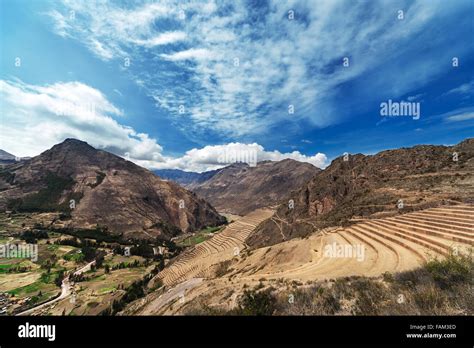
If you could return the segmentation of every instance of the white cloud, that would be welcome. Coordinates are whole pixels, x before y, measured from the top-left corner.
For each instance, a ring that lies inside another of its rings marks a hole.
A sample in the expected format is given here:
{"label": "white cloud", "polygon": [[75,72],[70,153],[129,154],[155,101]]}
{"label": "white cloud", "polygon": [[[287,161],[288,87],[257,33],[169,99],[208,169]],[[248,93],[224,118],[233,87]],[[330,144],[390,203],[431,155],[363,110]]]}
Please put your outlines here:
{"label": "white cloud", "polygon": [[20,81],[12,81],[0,80],[0,93],[2,101],[2,131],[1,148],[13,153],[18,156],[34,156],[69,137],[83,140],[96,147],[122,155],[129,153],[132,159],[162,161],[162,147],[146,134],[136,132],[133,128],[119,124],[112,116],[121,118],[122,112],[116,107],[98,90],[79,82],[56,83],[51,85],[39,86],[26,84]]}
{"label": "white cloud", "polygon": [[[235,139],[243,136],[261,134],[281,124],[296,123],[304,119],[317,128],[339,123],[344,116],[337,95],[340,86],[361,76],[373,81],[363,81],[369,90],[364,99],[379,98],[373,91],[387,94],[392,98],[404,95],[422,86],[441,70],[440,60],[448,60],[449,50],[442,50],[439,56],[410,58],[411,65],[400,70],[395,62],[405,51],[418,50],[418,38],[434,24],[460,12],[467,3],[460,2],[458,6],[449,6],[443,1],[427,1],[359,2],[335,0],[305,1],[270,1],[264,15],[244,1],[227,3],[164,0],[157,3],[143,3],[126,6],[108,2],[98,3],[65,1],[61,11],[55,10],[50,13],[58,34],[80,40],[98,56],[105,60],[118,59],[126,54],[146,63],[135,66],[149,66],[150,70],[135,72],[137,80],[157,102],[158,106],[168,111],[177,126],[189,134],[200,134],[207,137],[211,131]],[[351,64],[349,68],[342,68],[342,57],[350,56]],[[77,13],[75,22],[65,18],[71,9]],[[404,21],[397,21],[397,13],[402,7],[405,12]],[[295,20],[288,20],[288,9],[295,10]],[[462,46],[450,42],[451,47],[461,54]],[[288,115],[288,104],[294,105],[295,113]],[[184,114],[177,112],[181,103],[187,108]],[[154,48],[142,55],[142,48]],[[379,69],[381,73],[369,75]]]}
{"label": "white cloud", "polygon": [[205,59],[209,59],[213,57],[213,53],[210,51],[206,49],[191,49],[187,50],[181,51],[171,54],[161,54],[161,57],[167,60],[174,61],[179,61],[193,59],[198,60]]}
{"label": "white cloud", "polygon": [[188,150],[182,157],[165,156],[161,145],[147,134],[138,132],[130,127],[120,123],[112,117],[122,118],[122,112],[115,106],[98,90],[79,82],[56,83],[51,85],[41,86],[27,84],[21,81],[0,80],[0,95],[2,102],[2,135],[0,148],[17,156],[35,156],[67,138],[76,138],[87,142],[95,147],[112,152],[150,169],[165,168],[176,168],[192,171],[201,171],[218,168],[228,165],[228,155],[255,154],[257,161],[271,160],[278,161],[287,158],[310,163],[318,167],[325,167],[327,159],[324,154],[318,153],[313,156],[307,156],[296,151],[289,153],[281,153],[277,151],[267,151],[257,143],[250,144],[232,143]]}
{"label": "white cloud", "polygon": [[[58,11],[57,10],[53,10],[48,13],[48,14],[53,20],[54,25],[54,29],[57,34],[63,37],[67,37],[68,36],[68,32],[72,29],[68,22],[67,17],[67,16],[62,14]],[[71,18],[71,13],[70,16]]]}
{"label": "white cloud", "polygon": [[430,116],[430,119],[435,120],[440,120],[449,123],[453,124],[459,122],[473,120],[474,118],[474,107],[462,107],[450,111],[445,113]]}
{"label": "white cloud", "polygon": [[195,148],[188,151],[181,157],[175,158],[166,158],[166,162],[154,164],[147,163],[148,167],[155,169],[167,169],[169,168],[200,172],[220,168],[236,162],[245,162],[251,165],[255,164],[253,160],[257,162],[266,161],[280,161],[286,159],[292,159],[297,161],[310,163],[319,168],[323,168],[328,165],[326,154],[318,153],[312,156],[307,156],[297,151],[289,153],[282,153],[278,151],[266,151],[263,146],[256,143],[249,144],[237,143],[229,143],[222,145],[209,145],[199,149]]}
{"label": "white cloud", "polygon": [[469,81],[471,82],[465,83],[457,87],[452,89],[442,95],[459,94],[464,94],[473,93],[474,91],[474,80]]}
{"label": "white cloud", "polygon": [[179,31],[170,32],[162,33],[154,37],[148,38],[144,40],[142,39],[136,39],[132,41],[137,44],[148,47],[152,47],[161,45],[165,45],[181,41],[186,39],[186,33]]}
{"label": "white cloud", "polygon": [[184,40],[186,36],[184,32],[176,31],[157,33],[153,29],[154,21],[159,18],[167,18],[171,16],[178,16],[178,7],[170,7],[169,1],[162,1],[158,3],[147,3],[135,8],[128,8],[123,5],[115,5],[106,1],[100,2],[87,1],[83,2],[64,0],[60,9],[53,9],[46,14],[52,19],[55,32],[62,36],[77,39],[83,42],[95,55],[104,60],[108,60],[122,58],[130,48],[136,45],[151,48],[160,45],[165,45]]}
{"label": "white cloud", "polygon": [[450,122],[456,122],[469,120],[474,119],[474,112],[465,112],[467,113],[462,113],[453,115],[446,117],[446,120]]}

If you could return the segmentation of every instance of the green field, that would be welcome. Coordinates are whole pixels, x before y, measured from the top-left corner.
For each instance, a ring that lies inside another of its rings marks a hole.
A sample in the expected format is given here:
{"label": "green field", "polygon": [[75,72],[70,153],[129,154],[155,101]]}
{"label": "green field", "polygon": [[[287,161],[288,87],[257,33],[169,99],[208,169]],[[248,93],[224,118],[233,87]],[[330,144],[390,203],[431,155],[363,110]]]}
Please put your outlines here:
{"label": "green field", "polygon": [[[88,239],[87,243],[98,253],[106,253],[101,265],[96,268],[84,273],[84,278],[74,280],[74,288],[77,293],[77,302],[73,303],[68,299],[60,302],[48,309],[48,313],[57,315],[90,314],[95,315],[111,306],[112,302],[121,298],[126,292],[127,287],[139,280],[158,264],[154,259],[135,255],[127,256],[113,253],[110,247],[96,244],[103,241],[115,241],[118,236],[108,236],[102,228],[98,227],[92,229],[75,231],[43,229],[48,224],[49,219],[57,218],[54,213],[31,213],[11,214],[0,213],[0,241],[13,244],[26,243],[21,238],[24,231],[30,231],[34,229],[42,229],[46,231],[48,238],[38,239],[38,259],[33,262],[29,259],[13,258],[0,258],[0,291],[9,295],[9,306],[7,310],[9,314],[28,309],[56,297],[61,292],[60,283],[62,272],[67,273],[80,268],[86,264],[81,245],[73,246],[58,243],[60,239],[71,239],[71,234]],[[217,229],[209,228],[200,232],[203,237]]]}
{"label": "green field", "polygon": [[195,235],[187,237],[181,240],[177,240],[176,243],[178,246],[185,247],[196,245],[203,242],[208,239],[212,237],[211,236],[210,234],[218,231],[223,227],[208,227],[204,229],[203,229],[195,234]]}
{"label": "green field", "polygon": [[63,256],[63,259],[67,261],[82,262],[84,258],[84,255],[76,250],[76,249],[69,252]]}
{"label": "green field", "polygon": [[100,295],[112,292],[118,289],[114,286],[110,286],[112,287],[105,287],[98,290],[98,294]]}

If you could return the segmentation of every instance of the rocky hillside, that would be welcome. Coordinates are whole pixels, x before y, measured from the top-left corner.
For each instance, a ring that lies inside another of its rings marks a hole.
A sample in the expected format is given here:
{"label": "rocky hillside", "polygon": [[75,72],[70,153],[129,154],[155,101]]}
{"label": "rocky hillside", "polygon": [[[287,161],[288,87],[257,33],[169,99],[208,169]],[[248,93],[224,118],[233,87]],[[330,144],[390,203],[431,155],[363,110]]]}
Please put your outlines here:
{"label": "rocky hillside", "polygon": [[295,202],[292,209],[288,203],[281,204],[273,218],[260,225],[259,229],[247,239],[247,244],[256,247],[273,244],[289,239],[308,235],[317,228],[345,224],[353,217],[376,217],[419,209],[452,201],[461,202],[474,202],[474,139],[468,139],[454,146],[431,146],[425,145],[386,151],[370,156],[359,154],[336,158],[327,168],[316,175],[290,197]]}
{"label": "rocky hillside", "polygon": [[188,188],[208,201],[220,211],[233,214],[244,215],[258,208],[273,206],[280,203],[284,199],[294,190],[302,186],[321,170],[308,163],[304,163],[289,159],[276,162],[270,161],[259,162],[254,168],[244,163],[236,163],[222,169],[208,180],[201,183],[187,185]]}
{"label": "rocky hillside", "polygon": [[151,172],[119,157],[105,151],[97,150],[86,143],[75,139],[68,139],[28,161],[8,165],[0,170],[0,209],[28,212],[62,211],[60,220],[53,223],[61,228],[95,230],[123,238],[169,238],[179,233],[197,230],[207,226],[213,226],[221,224],[225,221],[210,204],[175,183],[162,180]]}

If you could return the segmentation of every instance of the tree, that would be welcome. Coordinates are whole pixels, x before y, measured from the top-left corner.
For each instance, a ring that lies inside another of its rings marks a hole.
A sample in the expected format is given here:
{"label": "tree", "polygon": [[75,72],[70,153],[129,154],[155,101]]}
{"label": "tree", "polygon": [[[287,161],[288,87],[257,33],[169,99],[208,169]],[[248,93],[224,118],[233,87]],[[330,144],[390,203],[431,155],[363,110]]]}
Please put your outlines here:
{"label": "tree", "polygon": [[59,270],[57,277],[56,276],[54,283],[55,281],[55,285],[60,287],[62,284],[62,282],[64,278],[64,272],[62,269],[60,272]]}
{"label": "tree", "polygon": [[94,259],[96,256],[96,249],[87,245],[86,245],[81,248],[81,252],[84,256],[84,260],[89,262],[90,261],[94,260]]}
{"label": "tree", "polygon": [[102,254],[98,256],[97,256],[95,260],[96,261],[95,264],[97,268],[99,268],[103,265],[104,257]]}
{"label": "tree", "polygon": [[132,255],[136,255],[141,256],[147,258],[153,258],[154,254],[153,247],[145,242],[141,241],[140,241],[138,245],[133,246],[130,251]]}

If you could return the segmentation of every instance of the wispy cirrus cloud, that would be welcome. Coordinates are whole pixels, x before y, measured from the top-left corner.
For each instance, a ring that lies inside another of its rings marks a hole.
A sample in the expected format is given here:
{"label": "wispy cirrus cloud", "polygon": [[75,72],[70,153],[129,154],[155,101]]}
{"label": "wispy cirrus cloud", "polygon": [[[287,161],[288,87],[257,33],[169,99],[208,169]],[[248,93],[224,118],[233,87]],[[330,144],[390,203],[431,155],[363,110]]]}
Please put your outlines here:
{"label": "wispy cirrus cloud", "polygon": [[465,95],[468,94],[474,94],[474,79],[466,83],[464,83],[450,90],[443,94],[443,96],[457,94]]}
{"label": "wispy cirrus cloud", "polygon": [[134,45],[141,46],[148,48],[178,42],[186,39],[186,34],[178,30],[169,30],[157,31],[153,29],[155,20],[179,14],[176,8],[172,9],[167,1],[153,3],[145,2],[134,8],[106,1],[77,2],[68,0],[64,0],[58,9],[53,9],[46,13],[52,20],[55,32],[61,36],[79,40],[91,50],[95,55],[104,60],[118,59],[128,55]]}
{"label": "wispy cirrus cloud", "polygon": [[463,107],[452,110],[448,112],[431,116],[431,123],[435,120],[440,120],[444,123],[455,123],[472,120],[474,119],[474,107],[470,106],[468,107]]}
{"label": "wispy cirrus cloud", "polygon": [[446,121],[455,122],[470,120],[474,119],[474,112],[468,112],[466,113],[453,115],[446,118],[448,120]]}
{"label": "wispy cirrus cloud", "polygon": [[[169,0],[156,3],[140,2],[131,4],[104,2],[97,3],[64,1],[63,6],[50,12],[56,32],[60,35],[80,40],[96,55],[104,60],[122,59],[129,56],[135,63],[127,70],[140,84],[177,126],[191,137],[202,138],[211,134],[230,139],[236,139],[270,132],[276,127],[305,123],[317,128],[336,124],[350,115],[349,109],[374,100],[378,102],[388,96],[395,98],[417,89],[442,70],[439,60],[450,61],[449,50],[440,50],[436,57],[413,55],[423,41],[423,35],[450,18],[455,18],[469,5],[469,1],[458,1],[455,6],[448,6],[442,1],[393,1],[361,2],[330,0],[310,1],[271,1],[267,3],[199,1],[182,2]],[[362,95],[353,102],[341,108],[339,93],[345,93],[343,87],[362,77],[364,81],[355,88]],[[443,31],[431,44],[440,47],[447,44],[461,54],[463,46],[452,42],[449,31]],[[403,58],[410,60],[411,64],[402,68],[396,63]],[[343,57],[349,58],[349,66],[343,67]],[[400,9],[405,13],[402,21],[398,17]],[[67,17],[72,10],[75,14],[73,21]],[[289,17],[290,10],[295,16]]]}

